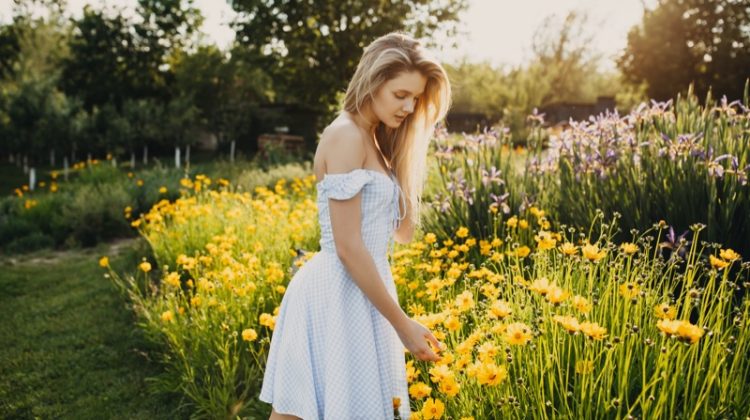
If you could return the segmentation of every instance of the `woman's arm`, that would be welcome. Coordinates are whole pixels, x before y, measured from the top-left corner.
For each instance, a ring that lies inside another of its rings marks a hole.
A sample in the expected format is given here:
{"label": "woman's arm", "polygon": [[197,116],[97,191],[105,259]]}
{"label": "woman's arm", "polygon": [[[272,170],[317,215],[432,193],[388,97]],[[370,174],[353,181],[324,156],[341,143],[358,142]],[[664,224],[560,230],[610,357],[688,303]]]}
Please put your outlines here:
{"label": "woman's arm", "polygon": [[[387,291],[373,259],[365,245],[361,233],[361,191],[351,198],[344,200],[329,199],[329,207],[332,229],[337,255],[354,281],[373,305],[389,322],[397,332],[402,342],[409,351],[421,360],[440,360],[427,345],[426,340],[430,340],[437,349],[441,346],[429,330],[409,317]],[[345,127],[341,127],[330,133],[330,147],[325,160],[326,173],[346,173],[363,166],[365,155],[365,147],[361,135],[356,131],[349,130]]]}
{"label": "woman's arm", "polygon": [[[339,258],[357,285],[383,316],[397,329],[403,325],[408,317],[386,290],[372,257],[365,246],[361,233],[361,192],[346,200],[328,199],[334,241]],[[341,126],[331,130],[327,137],[329,142],[325,159],[325,167],[328,174],[349,172],[355,169],[362,168],[366,155],[364,140],[358,130],[352,127]]]}

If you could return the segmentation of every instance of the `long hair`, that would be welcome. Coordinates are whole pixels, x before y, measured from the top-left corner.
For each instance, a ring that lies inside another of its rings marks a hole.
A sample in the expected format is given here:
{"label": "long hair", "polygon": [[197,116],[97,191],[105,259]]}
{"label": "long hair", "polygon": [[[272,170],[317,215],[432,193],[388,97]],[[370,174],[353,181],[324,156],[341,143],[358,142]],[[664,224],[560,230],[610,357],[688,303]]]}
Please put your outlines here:
{"label": "long hair", "polygon": [[371,102],[379,88],[386,82],[405,72],[419,71],[427,80],[425,90],[415,105],[414,111],[405,118],[398,128],[393,129],[380,122],[376,128],[375,135],[379,148],[390,163],[401,187],[404,192],[408,209],[404,209],[417,227],[421,221],[421,198],[427,173],[426,160],[430,140],[433,134],[436,123],[444,118],[450,106],[451,96],[451,89],[447,73],[437,61],[429,56],[420,43],[404,33],[394,32],[378,38],[366,47],[347,89],[344,101],[344,110],[353,114],[359,114],[365,105]]}

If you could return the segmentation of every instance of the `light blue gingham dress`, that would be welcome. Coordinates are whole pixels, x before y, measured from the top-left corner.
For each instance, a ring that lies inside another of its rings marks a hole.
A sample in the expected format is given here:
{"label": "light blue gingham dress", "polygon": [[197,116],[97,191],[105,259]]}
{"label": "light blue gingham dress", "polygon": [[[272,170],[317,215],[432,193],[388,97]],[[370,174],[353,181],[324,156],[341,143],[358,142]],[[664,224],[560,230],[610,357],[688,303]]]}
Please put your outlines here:
{"label": "light blue gingham dress", "polygon": [[399,203],[405,208],[405,198],[394,174],[368,169],[356,169],[346,173],[328,174],[317,185],[318,218],[321,229],[320,251],[302,266],[292,278],[282,299],[272,337],[259,399],[271,404],[278,413],[295,415],[305,420],[393,419],[393,397],[400,398],[399,413],[404,420],[410,418],[404,348],[394,329],[356,284],[336,254],[329,212],[329,199],[346,200],[361,192],[361,235],[389,294],[398,302],[398,297],[388,258],[388,249],[394,250],[393,232],[403,219]]}

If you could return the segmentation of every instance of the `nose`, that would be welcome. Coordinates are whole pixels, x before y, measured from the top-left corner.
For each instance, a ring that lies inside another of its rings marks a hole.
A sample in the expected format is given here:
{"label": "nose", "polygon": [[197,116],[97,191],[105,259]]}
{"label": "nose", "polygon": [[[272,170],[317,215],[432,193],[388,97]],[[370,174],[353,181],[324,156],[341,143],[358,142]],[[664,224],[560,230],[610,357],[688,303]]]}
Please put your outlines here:
{"label": "nose", "polygon": [[414,110],[414,100],[407,100],[405,105],[403,108],[404,111],[408,113],[412,113]]}

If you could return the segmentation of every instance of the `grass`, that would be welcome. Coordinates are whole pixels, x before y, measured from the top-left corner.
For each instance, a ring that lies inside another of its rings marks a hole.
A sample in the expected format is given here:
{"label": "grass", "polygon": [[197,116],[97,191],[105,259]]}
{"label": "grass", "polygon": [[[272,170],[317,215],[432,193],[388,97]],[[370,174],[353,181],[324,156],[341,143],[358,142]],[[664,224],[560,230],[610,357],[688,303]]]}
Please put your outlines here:
{"label": "grass", "polygon": [[157,363],[148,359],[148,346],[135,325],[132,314],[110,280],[104,278],[97,262],[100,255],[110,255],[114,267],[133,267],[140,253],[131,240],[117,257],[106,245],[85,251],[59,253],[48,252],[25,256],[21,259],[0,258],[0,343],[0,418],[69,418],[82,419],[125,418],[131,419],[182,418],[187,417],[177,410],[178,400],[157,399],[148,393],[145,378],[157,374],[159,369]]}

